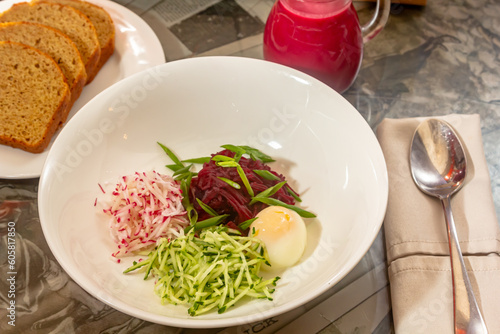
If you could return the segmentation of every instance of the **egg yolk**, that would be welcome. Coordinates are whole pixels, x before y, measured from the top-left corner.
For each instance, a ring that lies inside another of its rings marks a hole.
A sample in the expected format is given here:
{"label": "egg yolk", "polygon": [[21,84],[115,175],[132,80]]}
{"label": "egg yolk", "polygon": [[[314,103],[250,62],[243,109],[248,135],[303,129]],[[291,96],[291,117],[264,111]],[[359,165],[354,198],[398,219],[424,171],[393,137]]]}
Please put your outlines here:
{"label": "egg yolk", "polygon": [[279,206],[270,206],[258,213],[257,218],[252,224],[249,231],[257,238],[258,238],[265,244],[269,258],[270,263],[272,268],[279,268],[292,266],[299,261],[305,249],[306,243],[306,228],[303,219],[295,211]]}

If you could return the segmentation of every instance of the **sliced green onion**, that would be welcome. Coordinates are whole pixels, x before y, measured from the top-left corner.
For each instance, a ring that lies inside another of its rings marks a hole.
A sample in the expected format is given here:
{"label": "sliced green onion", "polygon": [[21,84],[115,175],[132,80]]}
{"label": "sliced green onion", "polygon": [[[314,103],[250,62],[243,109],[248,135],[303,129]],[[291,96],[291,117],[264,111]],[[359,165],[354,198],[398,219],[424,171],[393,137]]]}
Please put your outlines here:
{"label": "sliced green onion", "polygon": [[238,183],[224,177],[222,177],[218,176],[217,178],[225,182],[231,186],[232,187],[236,189],[241,189],[240,183],[239,185]]}
{"label": "sliced green onion", "polygon": [[239,165],[238,163],[232,160],[230,161],[222,161],[216,162],[217,165],[221,167],[238,167]]}
{"label": "sliced green onion", "polygon": [[301,198],[287,185],[286,188],[287,192],[296,200],[294,201],[301,202],[302,202]]}
{"label": "sliced green onion", "polygon": [[235,145],[229,144],[225,144],[227,145],[221,145],[221,147],[228,150],[240,155],[242,155],[246,153],[246,151],[243,147]]}
{"label": "sliced green onion", "polygon": [[258,198],[267,198],[275,194],[282,186],[286,184],[286,181],[281,181],[283,182],[278,183],[272,187],[270,187],[256,195],[257,196],[253,197],[249,204],[250,205],[254,204],[257,200],[258,202]]}
{"label": "sliced green onion", "polygon": [[185,168],[181,165],[173,164],[169,164],[164,166],[166,167],[174,172],[175,172],[180,169]]}
{"label": "sliced green onion", "polygon": [[180,181],[180,186],[183,196],[182,200],[182,204],[186,210],[187,214],[189,220],[191,225],[194,225],[198,218],[198,214],[193,205],[190,201],[189,196],[189,191],[191,179],[191,175],[188,175],[188,176]]}
{"label": "sliced green onion", "polygon": [[182,162],[178,159],[176,155],[168,148],[164,145],[158,142],[157,142],[164,151],[169,157],[176,165],[183,166]]}
{"label": "sliced green onion", "polygon": [[260,151],[260,150],[253,148],[249,146],[239,146],[242,148],[246,151],[246,155],[247,153],[251,158],[253,160],[259,160],[265,163],[275,161],[274,159]]}
{"label": "sliced green onion", "polygon": [[226,215],[220,215],[209,218],[202,221],[198,221],[194,226],[195,230],[200,230],[207,227],[214,226],[220,224],[223,220],[229,216],[230,215],[224,214]]}
{"label": "sliced green onion", "polygon": [[240,146],[233,145],[227,144],[229,145],[222,145],[221,147],[231,151],[235,154],[233,158],[236,162],[240,162],[239,161],[242,156],[242,155],[246,153],[245,149],[244,149]]}
{"label": "sliced green onion", "polygon": [[254,192],[250,185],[250,184],[246,175],[242,167],[238,164],[236,166],[238,174],[240,177],[249,195],[252,197],[254,196]]}
{"label": "sliced green onion", "polygon": [[225,162],[230,161],[235,162],[234,159],[234,158],[222,155],[215,155],[210,159],[216,162]]}
{"label": "sliced green onion", "polygon": [[180,181],[190,179],[198,174],[193,172],[187,171],[189,172],[182,173],[174,176],[174,180]]}
{"label": "sliced green onion", "polygon": [[259,160],[263,162],[271,162],[275,160],[271,158],[271,157],[263,153],[257,149],[244,145],[239,146],[235,145],[228,144],[226,145],[222,145],[221,147],[231,151],[235,153],[235,160],[239,162],[239,158],[243,155],[246,154],[253,160]]}
{"label": "sliced green onion", "polygon": [[212,216],[216,216],[219,214],[209,206],[201,201],[199,198],[196,198],[197,203],[201,206],[202,209],[210,215]]}
{"label": "sliced green onion", "polygon": [[253,222],[258,218],[256,217],[246,220],[238,225],[239,228],[244,231],[245,230],[250,227]]}
{"label": "sliced green onion", "polygon": [[255,197],[251,200],[255,200],[269,205],[280,206],[287,208],[296,212],[302,217],[307,218],[312,218],[316,217],[316,215],[310,212],[292,205],[287,204],[279,200],[273,198],[267,197]]}
{"label": "sliced green onion", "polygon": [[184,167],[178,168],[178,169],[174,171],[173,176],[177,176],[178,175],[187,173],[192,166],[192,164],[189,165]]}
{"label": "sliced green onion", "polygon": [[201,158],[196,158],[183,160],[180,162],[186,163],[190,163],[201,164],[210,162],[211,158],[212,157],[199,157]]}
{"label": "sliced green onion", "polygon": [[272,180],[281,181],[281,179],[280,178],[269,171],[267,170],[253,170],[254,173],[267,180]]}

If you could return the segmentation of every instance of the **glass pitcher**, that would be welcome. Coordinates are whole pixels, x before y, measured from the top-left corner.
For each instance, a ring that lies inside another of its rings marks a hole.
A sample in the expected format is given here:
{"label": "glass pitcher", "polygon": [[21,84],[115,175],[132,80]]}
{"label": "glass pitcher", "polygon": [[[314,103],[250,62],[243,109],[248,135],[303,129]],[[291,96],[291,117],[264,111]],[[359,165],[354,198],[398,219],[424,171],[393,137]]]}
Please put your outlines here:
{"label": "glass pitcher", "polygon": [[341,94],[348,89],[355,80],[361,64],[363,52],[363,44],[377,35],[383,28],[388,19],[390,8],[390,0],[378,0],[374,16],[366,25],[361,26],[355,9],[351,0],[277,0],[273,6],[265,26],[263,47],[264,59],[292,67],[309,74],[324,82]]}

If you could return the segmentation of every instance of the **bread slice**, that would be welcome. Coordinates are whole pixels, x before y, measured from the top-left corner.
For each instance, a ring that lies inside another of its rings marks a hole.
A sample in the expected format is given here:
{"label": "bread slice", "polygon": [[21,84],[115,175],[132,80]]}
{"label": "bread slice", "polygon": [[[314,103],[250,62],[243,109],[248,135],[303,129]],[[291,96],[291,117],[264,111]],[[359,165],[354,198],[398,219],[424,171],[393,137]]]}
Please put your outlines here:
{"label": "bread slice", "polygon": [[115,28],[111,17],[105,9],[89,2],[78,0],[41,0],[44,1],[53,2],[72,7],[80,11],[90,19],[96,29],[98,39],[101,50],[100,60],[94,73],[89,79],[89,83],[114,52],[115,44]]}
{"label": "bread slice", "polygon": [[68,113],[62,116],[62,122],[65,122],[71,107],[78,97],[79,97],[86,82],[86,77],[85,66],[75,45],[70,38],[58,30],[41,24],[30,22],[10,22],[6,23],[0,23],[0,41],[12,41],[28,45],[50,55],[59,66],[65,76],[71,92],[70,108],[67,108]]}
{"label": "bread slice", "polygon": [[65,78],[59,67],[50,56],[32,47],[22,44],[3,40],[0,45],[0,143],[30,152],[37,153],[41,152],[47,147],[59,124],[62,116],[68,107],[70,100],[70,91]]}
{"label": "bread slice", "polygon": [[61,31],[65,34],[74,42],[80,53],[86,69],[87,77],[91,77],[97,67],[100,56],[100,48],[95,27],[87,17],[79,11],[69,6],[46,2],[39,2],[31,3],[23,2],[15,4],[10,8],[4,12],[0,14],[0,22],[8,22],[23,21],[34,22],[46,25],[52,27]]}

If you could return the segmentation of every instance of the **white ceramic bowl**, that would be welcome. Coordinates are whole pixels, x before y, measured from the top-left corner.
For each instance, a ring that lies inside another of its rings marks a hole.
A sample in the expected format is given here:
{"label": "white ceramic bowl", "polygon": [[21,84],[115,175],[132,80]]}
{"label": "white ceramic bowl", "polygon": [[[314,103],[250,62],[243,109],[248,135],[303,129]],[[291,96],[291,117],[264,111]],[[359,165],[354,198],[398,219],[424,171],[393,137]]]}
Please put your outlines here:
{"label": "white ceramic bowl", "polygon": [[[204,57],[167,63],[124,79],[95,97],[74,116],[57,138],[49,154],[41,175],[39,190],[39,210],[42,227],[50,248],[61,265],[76,282],[92,295],[122,312],[156,323],[193,328],[230,326],[256,321],[291,310],[313,299],[337,283],[359,262],[373,242],[382,224],[387,202],[388,184],[385,161],[376,137],[363,118],[343,97],[322,83],[298,71],[261,60],[231,57]],[[164,165],[171,162],[158,145],[157,141],[164,143],[184,159],[205,156],[218,151],[223,144],[246,144],[260,149],[277,160],[271,167],[283,173],[302,197],[305,208],[316,213],[318,218],[308,220],[308,246],[300,263],[284,272],[276,290],[274,301],[257,300],[241,303],[222,314],[213,313],[191,318],[183,306],[161,305],[153,291],[153,281],[142,281],[142,275],[123,275],[122,271],[132,262],[131,258],[116,264],[110,256],[114,246],[108,235],[106,222],[94,209],[94,201],[100,194],[98,183],[114,183],[119,176],[153,169],[159,172],[168,173]]]}

